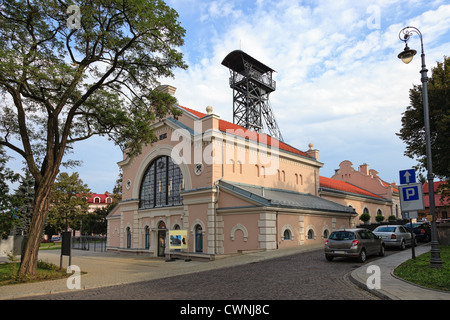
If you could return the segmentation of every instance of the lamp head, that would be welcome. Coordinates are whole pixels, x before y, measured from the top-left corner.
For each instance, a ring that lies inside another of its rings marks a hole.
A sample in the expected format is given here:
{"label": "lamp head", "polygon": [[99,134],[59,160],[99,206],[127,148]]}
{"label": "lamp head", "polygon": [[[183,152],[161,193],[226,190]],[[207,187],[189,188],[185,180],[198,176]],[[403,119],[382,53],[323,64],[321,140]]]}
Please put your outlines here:
{"label": "lamp head", "polygon": [[402,60],[405,64],[409,64],[412,60],[415,55],[416,55],[417,51],[409,48],[406,43],[404,51],[399,54],[398,53],[398,58]]}

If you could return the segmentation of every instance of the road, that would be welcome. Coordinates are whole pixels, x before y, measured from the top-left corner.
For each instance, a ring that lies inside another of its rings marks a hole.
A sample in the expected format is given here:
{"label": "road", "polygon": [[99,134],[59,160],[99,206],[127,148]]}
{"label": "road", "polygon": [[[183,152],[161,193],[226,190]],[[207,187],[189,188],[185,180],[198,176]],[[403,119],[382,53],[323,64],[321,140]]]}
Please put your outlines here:
{"label": "road", "polygon": [[[337,258],[330,262],[326,261],[322,250],[318,250],[250,264],[168,278],[117,286],[41,296],[31,297],[26,299],[49,300],[179,300],[377,300],[378,298],[356,286],[348,280],[347,276],[353,269],[362,266],[353,259]],[[366,263],[374,263],[380,257],[370,257]],[[386,250],[386,255],[394,254],[397,250]]]}

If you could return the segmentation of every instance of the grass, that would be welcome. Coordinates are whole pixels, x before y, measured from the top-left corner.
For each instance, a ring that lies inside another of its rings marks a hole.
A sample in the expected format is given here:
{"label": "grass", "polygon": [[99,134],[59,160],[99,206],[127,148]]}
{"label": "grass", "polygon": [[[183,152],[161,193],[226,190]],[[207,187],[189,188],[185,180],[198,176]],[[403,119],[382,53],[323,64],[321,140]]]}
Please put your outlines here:
{"label": "grass", "polygon": [[37,282],[43,281],[60,279],[69,277],[71,275],[66,273],[66,269],[64,268],[60,270],[59,267],[51,263],[40,260],[39,259],[38,264],[37,274],[35,276],[31,277],[22,278],[17,275],[20,263],[15,262],[0,264],[0,286],[24,283]]}
{"label": "grass", "polygon": [[47,242],[49,243],[41,243],[39,249],[40,250],[56,250],[61,249],[61,242],[55,243]]}
{"label": "grass", "polygon": [[411,259],[398,266],[394,271],[394,275],[400,278],[427,288],[436,289],[450,292],[450,246],[440,246],[440,255],[443,263],[442,268],[438,269],[430,268],[430,252],[418,256],[415,260]]}

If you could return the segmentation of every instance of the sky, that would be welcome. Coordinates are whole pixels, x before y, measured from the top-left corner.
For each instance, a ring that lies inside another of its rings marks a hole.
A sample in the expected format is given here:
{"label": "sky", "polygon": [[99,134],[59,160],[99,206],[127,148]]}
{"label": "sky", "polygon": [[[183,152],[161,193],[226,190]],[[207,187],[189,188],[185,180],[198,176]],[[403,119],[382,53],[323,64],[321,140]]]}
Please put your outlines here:
{"label": "sky", "polygon": [[[401,117],[409,103],[409,89],[420,83],[420,58],[419,53],[409,65],[403,64],[396,56],[405,48],[398,35],[402,27],[413,26],[422,32],[427,66],[429,70],[450,54],[450,0],[375,0],[324,0],[318,1],[264,0],[166,0],[179,14],[179,21],[186,30],[185,43],[180,49],[189,68],[185,70],[176,69],[174,79],[161,79],[161,84],[168,84],[178,88],[175,95],[180,105],[203,112],[207,106],[212,106],[214,111],[221,119],[233,122],[232,90],[229,86],[229,70],[220,63],[229,53],[239,49],[275,70],[276,91],[272,92],[269,99],[285,142],[305,152],[311,142],[320,152],[318,160],[324,164],[319,173],[330,178],[343,160],[350,160],[356,170],[364,163],[377,171],[384,181],[399,183],[399,170],[409,169],[417,163],[404,155],[406,145],[395,135],[401,130]],[[82,165],[74,169],[94,193],[111,192],[119,173],[118,162],[123,159],[121,150],[105,138],[92,138],[76,144],[70,158],[83,161]],[[420,37],[413,34],[408,46],[420,52]],[[16,170],[22,166],[17,156],[12,166]]]}

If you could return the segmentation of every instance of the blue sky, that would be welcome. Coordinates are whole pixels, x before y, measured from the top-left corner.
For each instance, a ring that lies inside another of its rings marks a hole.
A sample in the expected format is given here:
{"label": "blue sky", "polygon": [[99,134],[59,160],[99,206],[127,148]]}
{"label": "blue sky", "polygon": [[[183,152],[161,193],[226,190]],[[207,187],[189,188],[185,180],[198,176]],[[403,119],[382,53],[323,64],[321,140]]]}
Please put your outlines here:
{"label": "blue sky", "polygon": [[[220,64],[224,57],[233,50],[240,49],[267,65],[276,71],[277,90],[270,95],[270,101],[285,142],[301,150],[307,150],[310,142],[320,151],[320,161],[325,163],[320,175],[331,177],[342,161],[351,160],[356,170],[363,162],[378,171],[381,177],[390,182],[399,181],[398,171],[412,167],[417,162],[404,156],[405,146],[395,134],[401,129],[401,115],[409,104],[409,89],[415,84],[420,84],[420,60],[418,55],[408,66],[397,59],[397,54],[403,50],[404,44],[398,38],[399,30],[408,25],[417,27],[423,35],[427,66],[429,70],[450,53],[450,2],[446,0],[389,0],[369,1],[339,0],[305,1],[283,0],[166,0],[168,4],[178,11],[181,24],[186,30],[185,44],[181,49],[190,68],[175,71],[175,79],[161,79],[162,84],[170,84],[177,88],[176,97],[181,105],[204,112],[209,104],[221,118],[232,122],[232,91],[228,85],[229,70]],[[75,145],[75,151],[71,158],[82,160],[83,164],[75,169],[94,192],[111,191],[119,172],[117,164],[122,158],[121,151],[105,138],[94,138]],[[413,36],[408,45],[419,51],[420,41],[419,36]],[[16,170],[22,166],[14,162]]]}

